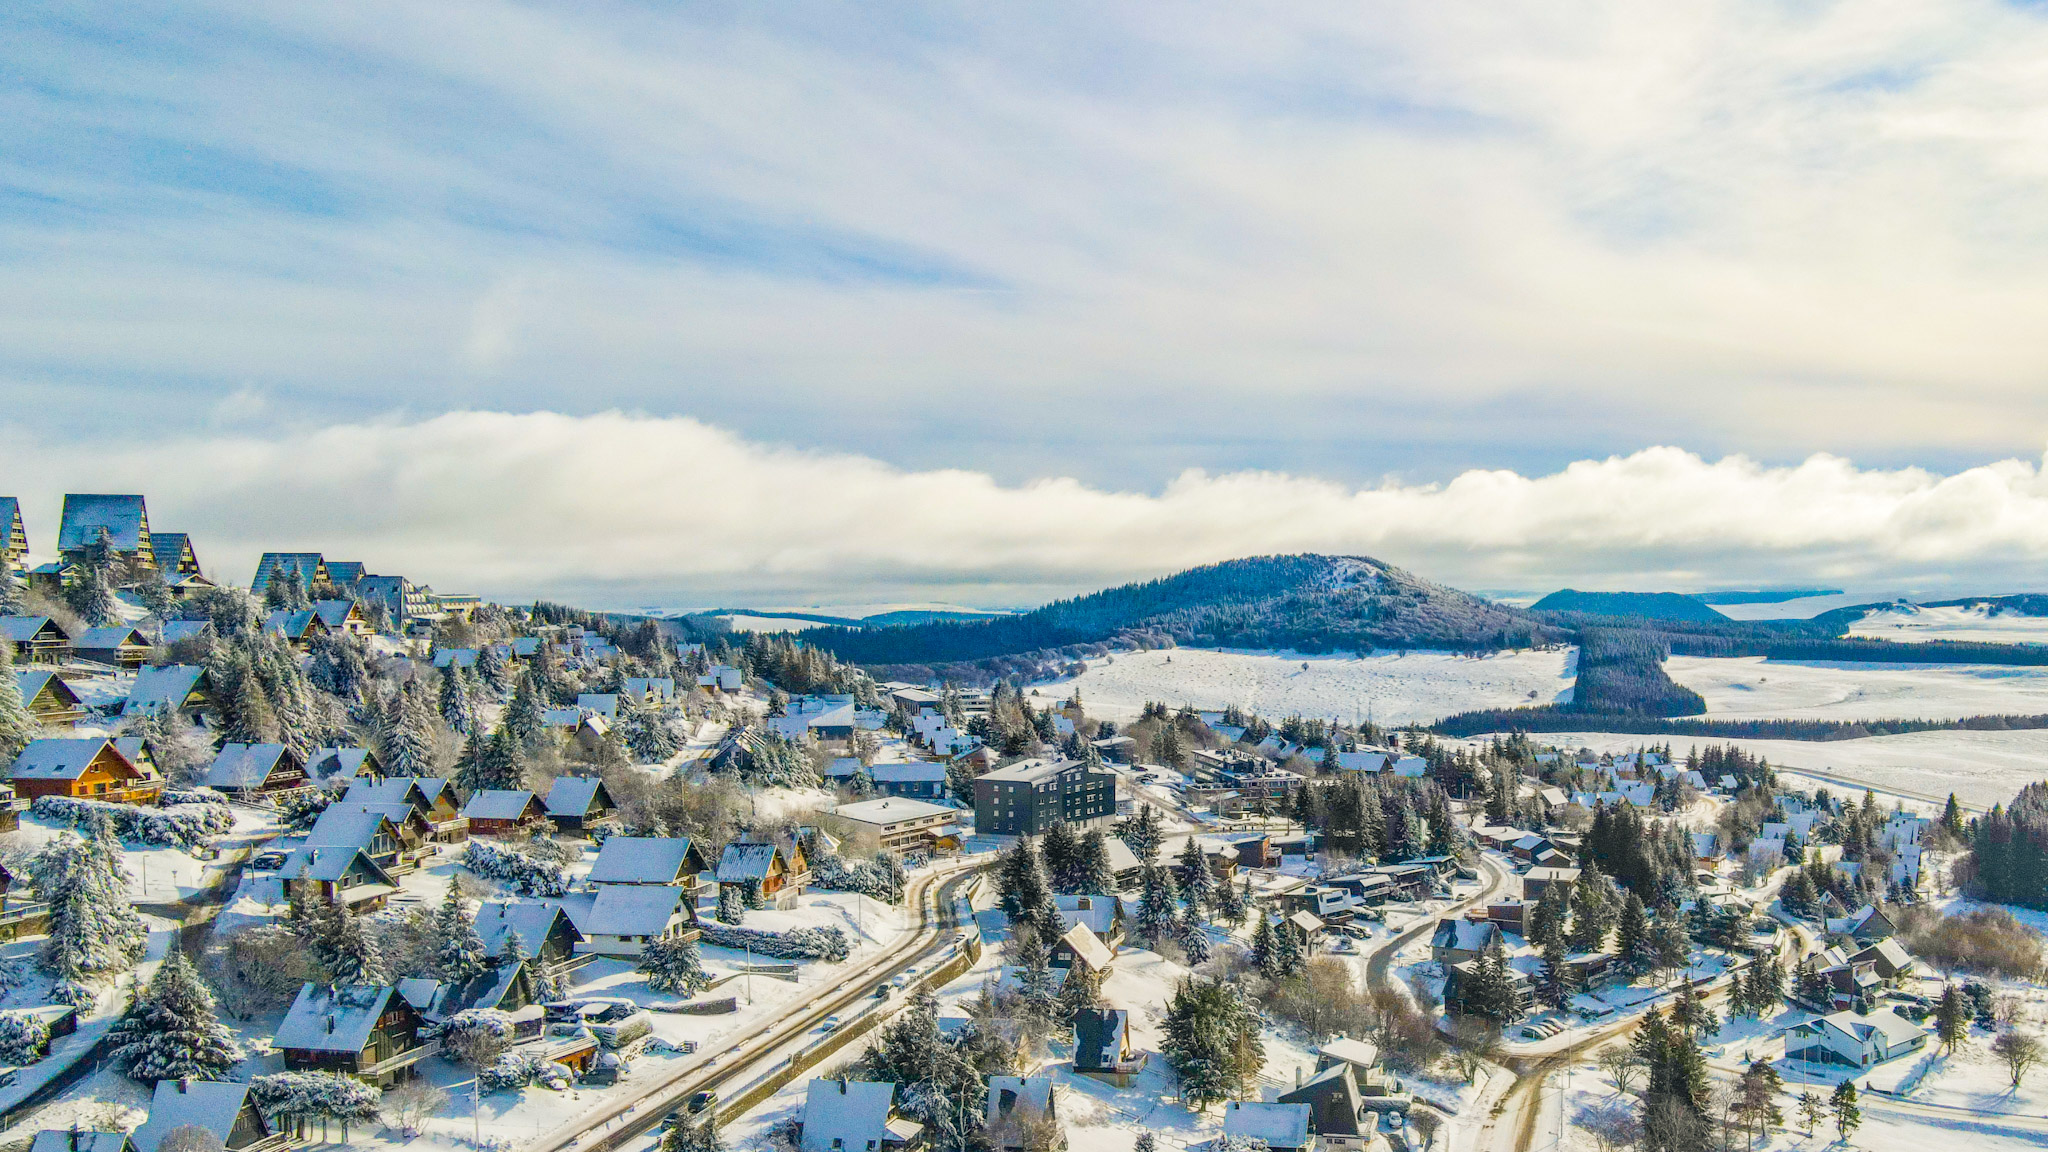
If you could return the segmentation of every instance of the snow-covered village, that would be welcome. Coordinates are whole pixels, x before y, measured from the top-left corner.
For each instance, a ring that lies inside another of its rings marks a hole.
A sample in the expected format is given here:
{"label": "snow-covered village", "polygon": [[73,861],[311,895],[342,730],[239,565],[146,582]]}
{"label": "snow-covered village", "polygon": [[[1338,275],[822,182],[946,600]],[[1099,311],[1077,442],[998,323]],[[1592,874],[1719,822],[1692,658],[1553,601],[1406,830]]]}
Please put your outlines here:
{"label": "snow-covered village", "polygon": [[1472,711],[1435,723],[1138,699],[1185,667],[1184,693],[1339,694],[1406,678],[1407,708],[1494,707],[1529,683],[1577,675],[1576,696],[1617,691],[1587,677],[1595,625],[1573,645],[1532,634],[1504,653],[1321,657],[1241,651],[1219,688],[1207,651],[1157,636],[1047,651],[1010,674],[894,677],[755,619],[635,616],[449,594],[321,552],[264,553],[246,587],[201,563],[203,540],[153,529],[145,496],[67,494],[50,560],[33,564],[21,501],[8,499],[0,715],[5,742],[0,1117],[33,1152],[184,1152],[295,1147],[1033,1152],[1069,1149],[1456,1152],[1910,1145],[1954,1124],[2017,1147],[2048,1140],[2043,921],[2048,783],[1987,808],[1920,791],[1846,786],[1720,742],[1639,738],[1601,752],[1524,730],[1457,736]]}

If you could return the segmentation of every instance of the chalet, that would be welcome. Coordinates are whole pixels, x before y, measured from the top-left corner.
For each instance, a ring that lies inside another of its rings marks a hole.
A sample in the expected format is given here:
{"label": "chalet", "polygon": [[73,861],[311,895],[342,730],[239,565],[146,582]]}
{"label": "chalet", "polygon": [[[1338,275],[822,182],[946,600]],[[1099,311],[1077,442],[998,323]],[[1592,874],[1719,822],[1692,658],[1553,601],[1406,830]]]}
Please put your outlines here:
{"label": "chalet", "polygon": [[363,985],[324,986],[306,983],[277,1031],[272,1047],[280,1051],[287,1071],[321,1071],[350,1075],[382,1087],[411,1074],[413,1065],[439,1051],[439,1042],[420,1037],[427,1023],[393,986],[380,987]]}
{"label": "chalet", "polygon": [[1719,834],[1714,832],[1695,832],[1690,835],[1696,866],[1705,869],[1711,869],[1726,857]]}
{"label": "chalet", "polygon": [[160,641],[165,647],[183,642],[210,638],[216,634],[211,622],[207,620],[189,620],[175,619],[163,622],[159,632]]}
{"label": "chalet", "polygon": [[59,557],[65,561],[78,561],[88,548],[103,538],[117,557],[144,569],[156,569],[144,498],[140,495],[68,494],[64,498],[58,543]]}
{"label": "chalet", "polygon": [[1582,870],[1575,867],[1534,867],[1524,874],[1522,883],[1524,900],[1532,904],[1541,900],[1545,892],[1554,885],[1561,885],[1564,889],[1564,895],[1568,896],[1571,888],[1579,879]]}
{"label": "chalet", "polygon": [[85,1131],[75,1126],[67,1130],[41,1130],[36,1133],[28,1147],[30,1152],[134,1152],[134,1147],[127,1134],[120,1131]]}
{"label": "chalet", "polygon": [[743,677],[741,672],[737,669],[717,664],[696,679],[698,688],[710,694],[733,693],[741,691],[743,686]]}
{"label": "chalet", "polygon": [[167,581],[182,577],[202,576],[203,572],[188,534],[151,532],[150,537],[151,550],[159,570]]}
{"label": "chalet", "polygon": [[619,695],[615,693],[583,693],[578,695],[575,706],[579,711],[604,717],[609,720],[616,720],[618,713]]}
{"label": "chalet", "polygon": [[922,1145],[923,1127],[918,1122],[897,1116],[892,1109],[896,1087],[894,1083],[819,1079],[809,1081],[804,1109],[798,1128],[798,1146],[801,1152],[902,1152]]}
{"label": "chalet", "polygon": [[638,707],[671,703],[675,696],[675,680],[669,677],[626,677],[621,682],[621,694]]}
{"label": "chalet", "polygon": [[[402,777],[374,778],[374,761],[364,765],[371,773],[354,777],[344,798],[349,803],[378,804],[404,803],[411,806],[427,824],[429,838],[436,842],[447,843],[460,840],[467,834],[468,822],[456,805],[456,793],[450,781],[429,777]],[[333,749],[328,751],[361,756],[367,754],[361,749]],[[320,756],[316,753],[315,763],[320,763]]]}
{"label": "chalet", "polygon": [[531,963],[523,957],[503,957],[488,953],[484,970],[467,980],[457,983],[428,978],[400,979],[399,991],[429,1024],[441,1024],[462,1011],[487,1010],[518,1014],[514,1019],[514,1041],[539,1037],[544,1019],[541,1009],[520,1012],[536,1004],[539,984]]}
{"label": "chalet", "polygon": [[308,763],[309,773],[320,780],[380,780],[383,775],[380,762],[372,749],[336,746],[316,749]]}
{"label": "chalet", "polygon": [[521,958],[549,967],[576,966],[578,946],[585,938],[558,903],[532,901],[489,901],[481,905],[475,918],[476,927],[487,955],[503,955],[507,937],[516,934]]}
{"label": "chalet", "polygon": [[547,813],[543,802],[529,790],[481,790],[474,794],[462,812],[472,835],[509,836],[537,826],[546,821]]}
{"label": "chalet", "polygon": [[31,741],[15,759],[8,776],[18,795],[30,800],[50,795],[137,804],[155,804],[161,799],[163,780],[122,753],[113,740],[93,736],[88,738],[45,738]]}
{"label": "chalet", "polygon": [[1431,940],[1431,959],[1446,968],[1458,963],[1477,958],[1494,945],[1503,943],[1501,929],[1489,922],[1476,923],[1452,918],[1439,919]]}
{"label": "chalet", "polygon": [[436,669],[463,668],[475,668],[480,658],[480,650],[473,648],[437,648],[433,654],[432,663]]}
{"label": "chalet", "polygon": [[1291,1091],[1282,1093],[1276,1103],[1304,1105],[1310,1110],[1309,1125],[1321,1148],[1335,1150],[1355,1150],[1367,1148],[1378,1137],[1378,1114],[1367,1110],[1352,1068],[1348,1063],[1339,1063],[1323,1069]]}
{"label": "chalet", "polygon": [[259,596],[265,593],[271,581],[294,573],[303,588],[311,589],[314,585],[331,583],[331,576],[320,553],[287,553],[269,552],[262,555],[251,585],[251,592]]}
{"label": "chalet", "polygon": [[767,901],[775,908],[791,908],[802,894],[804,880],[797,880],[780,848],[771,843],[736,842],[726,846],[716,869],[716,879],[721,889],[731,884],[750,897]]}
{"label": "chalet", "polygon": [[312,602],[312,610],[328,634],[366,636],[374,631],[358,603],[349,599],[323,599]]}
{"label": "chalet", "polygon": [[12,645],[14,663],[61,663],[68,657],[71,645],[70,635],[51,618],[40,616],[0,616],[0,638]]}
{"label": "chalet", "polygon": [[1223,1132],[1226,1142],[1236,1140],[1255,1147],[1262,1146],[1275,1152],[1311,1152],[1315,1145],[1310,1129],[1311,1108],[1308,1104],[1231,1101],[1226,1104],[1223,1123]]}
{"label": "chalet", "polygon": [[17,497],[0,497],[0,564],[10,571],[16,570],[24,566],[28,552],[28,540],[20,510],[19,501]]}
{"label": "chalet", "polygon": [[985,1115],[985,1130],[992,1152],[1026,1152],[1027,1147],[1037,1147],[1026,1135],[1027,1125],[1050,1122],[1056,1125],[1054,1079],[1050,1076],[1024,1077],[997,1075],[989,1078]]}
{"label": "chalet", "polygon": [[1839,1011],[1792,1026],[1785,1033],[1786,1058],[1808,1064],[1824,1064],[1863,1069],[1924,1048],[1929,1034],[1906,1018],[1887,1011],[1866,1015],[1851,1011]]}
{"label": "chalet", "polygon": [[194,1080],[189,1077],[157,1081],[147,1120],[130,1137],[136,1152],[158,1152],[166,1136],[178,1129],[192,1127],[209,1133],[226,1152],[281,1152],[289,1145],[286,1136],[270,1127],[252,1096],[249,1083]]}
{"label": "chalet", "polygon": [[699,887],[698,876],[709,868],[701,852],[688,837],[667,838],[614,836],[604,841],[588,877],[590,882],[603,886],[624,885],[680,886],[694,893]]}
{"label": "chalet", "polygon": [[[1444,1003],[1455,1010],[1463,1004],[1464,990],[1475,977],[1481,961],[1476,958],[1445,965]],[[1532,1009],[1535,1003],[1535,991],[1533,982],[1527,972],[1510,967],[1508,972],[1514,1003],[1514,1016],[1519,1017]]]}
{"label": "chalet", "polygon": [[1848,958],[1851,963],[1870,965],[1879,978],[1888,984],[1894,983],[1912,974],[1915,963],[1914,958],[1894,939],[1887,938],[1865,947]]}
{"label": "chalet", "polygon": [[1131,1080],[1146,1064],[1146,1056],[1132,1047],[1128,1012],[1122,1009],[1108,1008],[1086,1008],[1074,1012],[1073,1019],[1075,1039],[1073,1069],[1076,1074],[1102,1080],[1127,1088]]}
{"label": "chalet", "polygon": [[263,624],[263,631],[281,636],[296,649],[304,651],[316,640],[327,634],[329,630],[320,615],[312,609],[295,610],[279,609],[269,613]]}
{"label": "chalet", "polygon": [[74,690],[51,668],[22,667],[14,670],[19,696],[24,706],[34,719],[45,726],[72,727],[87,714],[84,705]]}
{"label": "chalet", "polygon": [[137,669],[147,662],[152,644],[138,629],[128,625],[110,625],[85,629],[72,642],[72,655],[76,658],[127,670]]}
{"label": "chalet", "polygon": [[1325,934],[1325,923],[1312,912],[1302,910],[1288,914],[1285,918],[1286,923],[1299,937],[1308,949],[1312,950]]}
{"label": "chalet", "polygon": [[198,665],[174,664],[158,667],[143,667],[137,670],[136,679],[122,708],[123,716],[160,715],[177,715],[196,725],[211,706],[210,681],[204,668]]}
{"label": "chalet", "polygon": [[319,847],[301,846],[289,856],[279,870],[281,882],[288,897],[302,889],[306,896],[332,906],[346,906],[353,912],[364,914],[381,910],[391,895],[398,891],[397,879],[362,848],[347,846]]}
{"label": "chalet", "polygon": [[585,939],[578,947],[587,952],[618,958],[638,958],[649,943],[658,938],[676,936],[695,939],[694,906],[689,888],[647,884],[604,884],[578,926]]}
{"label": "chalet", "polygon": [[1107,976],[1115,958],[1114,951],[1097,938],[1085,923],[1075,923],[1050,948],[1049,966],[1056,969],[1068,970],[1078,968],[1085,969],[1098,976]]}
{"label": "chalet", "polygon": [[1886,939],[1896,934],[1896,927],[1882,911],[1874,906],[1866,904],[1843,916],[1828,918],[1825,926],[1829,934],[1846,934],[1859,941],[1872,941]]}
{"label": "chalet", "polygon": [[304,843],[304,847],[351,848],[360,849],[387,871],[396,876],[410,871],[420,857],[421,848],[391,815],[396,812],[402,821],[407,813],[400,806],[372,804],[343,800],[330,805],[317,818]]}
{"label": "chalet", "polygon": [[1055,895],[1054,900],[1064,930],[1083,923],[1114,954],[1127,935],[1128,924],[1122,900],[1112,895]]}
{"label": "chalet", "polygon": [[946,794],[947,781],[945,764],[926,761],[875,763],[868,770],[877,792],[884,796],[934,800],[942,799]]}
{"label": "chalet", "polygon": [[883,850],[899,856],[905,855],[960,850],[959,810],[923,801],[898,798],[885,798],[840,805],[833,810],[834,814],[874,832]]}
{"label": "chalet", "polygon": [[302,759],[286,745],[279,743],[249,744],[231,742],[223,744],[201,781],[206,786],[236,798],[274,797],[303,790],[311,786]]}
{"label": "chalet", "polygon": [[560,829],[587,832],[612,822],[616,814],[616,805],[601,780],[595,777],[558,777],[551,783],[544,802],[547,817]]}

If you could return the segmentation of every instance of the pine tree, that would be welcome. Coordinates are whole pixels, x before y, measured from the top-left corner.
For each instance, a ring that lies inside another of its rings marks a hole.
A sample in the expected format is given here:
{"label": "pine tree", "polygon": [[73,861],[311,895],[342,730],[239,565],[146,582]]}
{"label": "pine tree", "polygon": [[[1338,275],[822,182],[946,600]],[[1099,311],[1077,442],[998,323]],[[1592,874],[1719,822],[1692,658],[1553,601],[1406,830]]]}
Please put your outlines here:
{"label": "pine tree", "polygon": [[1269,980],[1277,981],[1283,974],[1280,964],[1281,959],[1278,940],[1271,919],[1261,914],[1258,917],[1251,944],[1251,957],[1254,963]]}
{"label": "pine tree", "polygon": [[734,926],[741,926],[745,920],[746,904],[744,896],[737,885],[729,884],[720,884],[718,893],[716,918],[722,923]]}
{"label": "pine tree", "polygon": [[1565,963],[1566,956],[1561,938],[1554,938],[1544,946],[1537,982],[1537,992],[1544,1003],[1554,1008],[1562,1008],[1570,996],[1570,979]]}
{"label": "pine tree", "polygon": [[389,980],[381,951],[374,938],[366,929],[363,918],[345,907],[335,907],[330,930],[317,955],[336,983],[384,986]]}
{"label": "pine tree", "polygon": [[1162,837],[1161,823],[1157,813],[1150,805],[1141,804],[1134,818],[1126,822],[1121,837],[1128,847],[1141,863],[1150,863],[1156,861]]}
{"label": "pine tree", "polygon": [[1617,928],[1617,950],[1624,963],[1639,971],[1646,971],[1655,966],[1655,954],[1647,911],[1641,897],[1631,890],[1624,901]]}
{"label": "pine tree", "polygon": [[[11,763],[24,747],[40,735],[40,725],[26,707],[21,697],[17,677],[12,666],[12,643],[0,643],[0,761]],[[0,569],[6,569],[6,563],[0,560]]]}
{"label": "pine tree", "polygon": [[394,776],[431,777],[435,775],[433,724],[432,714],[426,703],[423,691],[413,682],[399,692],[393,708],[395,715],[384,740],[383,761],[387,773]]}
{"label": "pine tree", "polygon": [[1580,878],[1572,887],[1570,898],[1572,916],[1567,938],[1569,946],[1576,951],[1598,951],[1604,942],[1609,926],[1609,909],[1604,898],[1606,883],[1596,864],[1589,859],[1582,867]]}
{"label": "pine tree", "polygon": [[12,564],[0,560],[0,615],[24,615],[27,609],[24,587],[14,572]]}
{"label": "pine tree", "polygon": [[1770,1128],[1783,1123],[1783,1112],[1776,1102],[1783,1089],[1782,1078],[1768,1061],[1755,1059],[1748,1064],[1739,1082],[1736,1112],[1743,1118],[1753,1134],[1766,1134]]}
{"label": "pine tree", "polygon": [[1190,836],[1185,842],[1177,861],[1179,877],[1183,895],[1191,906],[1207,903],[1215,888],[1216,880],[1196,839]]}
{"label": "pine tree", "polygon": [[647,986],[653,991],[691,995],[709,986],[713,979],[703,968],[696,941],[686,936],[664,935],[646,944],[640,959],[639,970],[645,974]]}
{"label": "pine tree", "polygon": [[145,1083],[180,1077],[220,1080],[241,1058],[230,1031],[217,1021],[214,998],[182,951],[172,948],[135,1004],[109,1035],[113,1045],[110,1055],[132,1078]]}
{"label": "pine tree", "polygon": [[1307,959],[1304,939],[1288,920],[1282,919],[1274,926],[1276,960],[1275,966],[1281,979],[1298,975],[1305,969]]}
{"label": "pine tree", "polygon": [[1785,973],[1781,963],[1773,957],[1756,961],[1751,965],[1750,974],[1751,981],[1747,999],[1749,1014],[1759,1018],[1770,1015],[1785,1000]]}
{"label": "pine tree", "polygon": [[1198,966],[1210,960],[1212,950],[1207,932],[1194,903],[1190,902],[1183,911],[1177,940],[1190,966]]}
{"label": "pine tree", "polygon": [[1815,1093],[1809,1091],[1801,1094],[1797,1104],[1804,1128],[1804,1135],[1811,1137],[1817,1125],[1826,1113],[1826,1107],[1822,1099]]}
{"label": "pine tree", "polygon": [[439,689],[439,710],[442,718],[454,732],[466,735],[471,732],[474,724],[474,707],[464,671],[461,667],[451,662],[444,671]]}
{"label": "pine tree", "polygon": [[129,877],[122,865],[122,850],[108,819],[93,813],[84,824],[85,839],[66,838],[52,844],[38,859],[35,888],[50,893],[51,927],[44,951],[50,968],[63,982],[76,986],[129,969],[144,954],[148,932],[128,899]]}
{"label": "pine tree", "polygon": [[1671,1007],[1670,1019],[1672,1026],[1683,1030],[1692,1037],[1710,1036],[1719,1031],[1720,1025],[1718,1017],[1698,996],[1692,983],[1688,981],[1681,986],[1678,996]]}
{"label": "pine tree", "polygon": [[482,749],[473,773],[475,783],[473,790],[518,790],[525,787],[528,770],[525,755],[517,739],[512,735],[508,726],[502,725],[488,738]]}
{"label": "pine tree", "polygon": [[1199,1112],[1214,1104],[1240,1095],[1253,1083],[1265,1059],[1258,1018],[1236,989],[1225,983],[1190,978],[1178,986],[1166,1014],[1162,1052],[1179,1079],[1182,1099]]}
{"label": "pine tree", "polygon": [[1957,1046],[1967,1039],[1972,1014],[1960,989],[1954,983],[1945,986],[1935,1011],[1936,1033],[1945,1051],[1952,1053]]}
{"label": "pine tree", "polygon": [[502,724],[523,752],[530,754],[540,751],[545,743],[547,733],[541,687],[536,681],[532,668],[521,671],[503,718]]}
{"label": "pine tree", "polygon": [[1089,829],[1080,839],[1076,854],[1076,873],[1074,890],[1077,894],[1114,895],[1117,889],[1115,877],[1111,869],[1106,847],[1107,839],[1102,829]]}
{"label": "pine tree", "polygon": [[1861,1115],[1854,1078],[1850,1077],[1843,1080],[1832,1093],[1830,1107],[1840,1139],[1846,1142],[1849,1136],[1861,1123]]}
{"label": "pine tree", "polygon": [[1079,879],[1077,868],[1079,857],[1079,845],[1071,827],[1062,821],[1051,825],[1041,838],[1039,849],[1045,870],[1056,892],[1067,895],[1080,894],[1076,884]]}
{"label": "pine tree", "polygon": [[1216,915],[1218,920],[1234,928],[1241,927],[1254,906],[1249,877],[1247,874],[1241,887],[1234,887],[1226,881],[1219,884],[1216,902]]}
{"label": "pine tree", "polygon": [[450,984],[464,984],[486,970],[486,951],[473,919],[451,885],[431,924],[430,935],[433,945],[431,965],[434,977]]}
{"label": "pine tree", "polygon": [[278,722],[268,694],[253,668],[245,668],[238,683],[232,717],[225,736],[228,741],[249,744],[277,742],[279,734]]}
{"label": "pine tree", "polygon": [[1176,936],[1178,913],[1178,891],[1171,872],[1157,864],[1146,864],[1141,877],[1141,891],[1136,928],[1139,935],[1155,948]]}

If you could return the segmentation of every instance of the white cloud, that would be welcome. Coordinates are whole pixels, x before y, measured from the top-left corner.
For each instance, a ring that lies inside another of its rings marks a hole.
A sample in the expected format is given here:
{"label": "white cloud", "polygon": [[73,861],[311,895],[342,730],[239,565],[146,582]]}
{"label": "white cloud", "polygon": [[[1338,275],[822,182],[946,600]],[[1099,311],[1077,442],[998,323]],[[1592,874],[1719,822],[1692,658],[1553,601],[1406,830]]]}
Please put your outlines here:
{"label": "white cloud", "polygon": [[1108,491],[1056,476],[1008,487],[979,472],[901,470],[864,457],[760,445],[691,418],[459,412],[423,420],[340,425],[266,437],[221,435],[152,441],[127,436],[61,446],[13,434],[14,475],[38,480],[24,495],[33,543],[46,548],[63,490],[142,490],[159,530],[189,531],[215,573],[245,583],[261,550],[315,550],[435,584],[510,599],[549,594],[599,606],[872,598],[875,591],[1012,604],[1243,555],[1293,551],[1364,552],[1461,586],[1546,588],[1564,583],[1645,589],[1797,580],[2026,587],[2048,555],[2048,478],[2036,464],[2010,459],[1955,473],[1867,469],[1828,455],[1773,468],[1736,456],[1712,462],[1671,447],[1576,463],[1546,476],[1471,470],[1440,486],[1388,484],[1358,488],[1277,472],[1185,473],[1155,492]]}

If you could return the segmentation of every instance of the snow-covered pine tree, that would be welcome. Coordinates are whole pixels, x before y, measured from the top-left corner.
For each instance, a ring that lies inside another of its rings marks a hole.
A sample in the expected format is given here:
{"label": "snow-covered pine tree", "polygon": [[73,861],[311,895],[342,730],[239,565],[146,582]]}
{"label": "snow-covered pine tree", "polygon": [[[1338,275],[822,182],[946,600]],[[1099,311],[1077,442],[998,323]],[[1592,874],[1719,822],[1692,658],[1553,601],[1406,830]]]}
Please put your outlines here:
{"label": "snow-covered pine tree", "polygon": [[122,850],[108,819],[96,813],[86,817],[83,840],[64,837],[44,850],[49,856],[36,870],[38,891],[48,893],[51,906],[51,928],[45,948],[46,965],[63,981],[76,987],[129,969],[144,953],[148,932],[129,900],[129,877],[122,866]]}
{"label": "snow-covered pine tree", "polygon": [[743,893],[737,885],[722,883],[719,887],[716,916],[719,921],[728,925],[739,926],[744,923],[747,904]]}
{"label": "snow-covered pine tree", "polygon": [[1020,1012],[1028,1031],[1040,1038],[1049,1031],[1059,1016],[1058,990],[1049,963],[1049,951],[1036,931],[1023,931],[1016,936],[1014,960],[1018,969],[1019,990],[1022,1000]]}
{"label": "snow-covered pine tree", "polygon": [[396,714],[384,741],[383,761],[386,772],[394,776],[430,777],[435,775],[433,724],[432,712],[425,699],[424,691],[414,682],[400,690],[392,710]]}
{"label": "snow-covered pine tree", "polygon": [[1047,873],[1056,891],[1061,894],[1078,894],[1077,881],[1078,844],[1072,828],[1061,820],[1046,830],[1041,839],[1040,852]]}
{"label": "snow-covered pine tree", "polygon": [[388,975],[381,951],[374,936],[367,930],[361,917],[345,907],[337,907],[331,921],[332,931],[321,943],[319,958],[336,983],[382,986],[388,982]]}
{"label": "snow-covered pine tree", "polygon": [[1191,906],[1207,902],[1214,890],[1216,881],[1196,838],[1191,835],[1186,841],[1177,860],[1177,868],[1182,894]]}
{"label": "snow-covered pine tree", "polygon": [[1251,960],[1269,980],[1278,980],[1282,974],[1280,966],[1280,948],[1271,919],[1261,913],[1255,913],[1258,922],[1254,930],[1251,945]]}
{"label": "snow-covered pine tree", "polygon": [[1284,918],[1275,925],[1275,936],[1276,968],[1282,978],[1298,975],[1305,969],[1307,959],[1306,948],[1299,932]]}
{"label": "snow-covered pine tree", "polygon": [[507,663],[503,653],[497,644],[485,644],[479,651],[476,664],[476,671],[481,685],[491,693],[502,694],[507,684]]}
{"label": "snow-covered pine tree", "polygon": [[[541,688],[530,667],[520,673],[502,721],[504,727],[523,752],[530,754],[539,751],[544,745],[547,734]],[[542,650],[547,651],[547,646],[543,643]]]}
{"label": "snow-covered pine tree", "polygon": [[[0,759],[10,763],[28,743],[40,734],[40,725],[25,706],[20,694],[17,678],[12,667],[12,643],[0,643]],[[5,567],[4,562],[0,562],[0,569]]]}
{"label": "snow-covered pine tree", "polygon": [[1131,820],[1125,822],[1121,835],[1127,846],[1142,864],[1156,861],[1162,836],[1161,824],[1156,810],[1147,804],[1141,804],[1137,813]]}
{"label": "snow-covered pine tree", "polygon": [[451,885],[431,924],[433,976],[448,983],[461,984],[482,973],[487,966],[485,949],[472,917]]}
{"label": "snow-covered pine tree", "polygon": [[641,955],[639,970],[645,974],[647,986],[653,991],[689,995],[701,990],[711,984],[711,976],[704,970],[696,941],[685,936],[662,936],[649,943]]}
{"label": "snow-covered pine tree", "polygon": [[475,711],[466,676],[462,668],[452,663],[443,671],[439,691],[439,711],[442,719],[455,732],[466,735],[474,728]]}
{"label": "snow-covered pine tree", "polygon": [[1211,955],[1211,944],[1196,904],[1191,901],[1183,911],[1177,941],[1191,966],[1196,966],[1207,962]]}
{"label": "snow-covered pine tree", "polygon": [[26,611],[25,590],[10,564],[0,563],[0,615],[23,615]]}
{"label": "snow-covered pine tree", "polygon": [[213,995],[180,950],[172,948],[133,1007],[110,1032],[112,1058],[126,1069],[128,1075],[144,1084],[177,1077],[220,1080],[241,1058],[230,1031],[218,1022]]}
{"label": "snow-covered pine tree", "polygon": [[265,1115],[287,1121],[301,1130],[308,1119],[320,1119],[324,1136],[327,1122],[334,1121],[340,1123],[345,1144],[348,1125],[366,1123],[377,1116],[381,1090],[353,1077],[337,1073],[307,1071],[277,1073],[255,1077],[250,1084],[252,1094]]}
{"label": "snow-covered pine tree", "polygon": [[1154,946],[1172,940],[1177,933],[1178,907],[1178,892],[1171,873],[1165,868],[1155,863],[1145,865],[1141,880],[1141,895],[1136,927],[1139,934]]}
{"label": "snow-covered pine tree", "polygon": [[1075,891],[1081,894],[1112,895],[1116,892],[1116,880],[1109,863],[1106,835],[1100,828],[1088,830],[1081,836],[1076,849],[1076,870]]}
{"label": "snow-covered pine tree", "polygon": [[1215,913],[1218,920],[1234,927],[1242,926],[1253,905],[1248,874],[1241,888],[1229,884],[1227,880],[1219,883],[1215,901]]}
{"label": "snow-covered pine tree", "polygon": [[248,664],[242,662],[232,712],[225,736],[228,741],[248,744],[277,742],[279,728],[272,704],[260,678]]}

